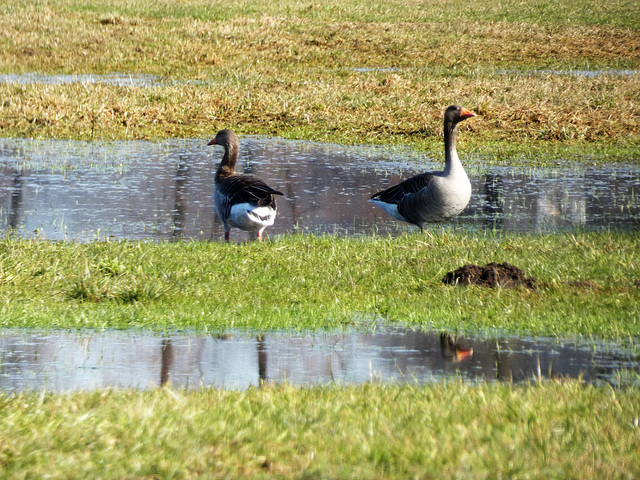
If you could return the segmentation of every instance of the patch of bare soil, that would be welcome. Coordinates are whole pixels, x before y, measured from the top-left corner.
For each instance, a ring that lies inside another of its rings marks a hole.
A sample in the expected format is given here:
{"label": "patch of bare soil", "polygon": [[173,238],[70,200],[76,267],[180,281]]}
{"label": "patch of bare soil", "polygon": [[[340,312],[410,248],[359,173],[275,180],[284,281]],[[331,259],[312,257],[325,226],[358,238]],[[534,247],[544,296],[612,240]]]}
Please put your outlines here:
{"label": "patch of bare soil", "polygon": [[454,271],[447,273],[443,279],[444,284],[461,285],[474,285],[490,287],[515,288],[519,286],[530,289],[534,289],[538,287],[538,282],[535,278],[527,277],[521,269],[507,263],[497,263],[493,262],[483,266],[470,264],[463,266]]}

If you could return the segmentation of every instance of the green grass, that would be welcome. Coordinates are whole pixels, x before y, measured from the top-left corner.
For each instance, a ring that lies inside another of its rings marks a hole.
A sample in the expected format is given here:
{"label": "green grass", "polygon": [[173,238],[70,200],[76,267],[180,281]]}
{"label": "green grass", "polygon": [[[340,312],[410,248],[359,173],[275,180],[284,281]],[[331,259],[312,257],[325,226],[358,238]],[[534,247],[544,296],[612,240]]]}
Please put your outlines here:
{"label": "green grass", "polygon": [[446,478],[487,478],[616,479],[637,478],[640,474],[640,390],[597,388],[570,381],[520,386],[501,384],[466,385],[456,382],[425,386],[382,386],[292,388],[287,386],[255,388],[244,391],[203,390],[195,393],[165,389],[142,392],[110,390],[69,395],[33,394],[0,394],[0,466],[3,478],[345,478],[368,479]]}
{"label": "green grass", "polygon": [[[294,235],[249,244],[102,242],[82,244],[6,238],[0,244],[0,327],[194,329],[200,331],[219,331],[231,328],[254,330],[335,328],[380,319],[423,327],[463,331],[495,330],[546,335],[580,334],[611,338],[635,337],[640,329],[640,305],[638,293],[640,246],[637,233],[597,233],[544,235],[488,234],[471,235],[437,230],[433,233],[404,235],[397,238],[352,238]],[[534,291],[444,286],[442,280],[446,273],[468,263],[484,264],[509,261],[543,284]]]}

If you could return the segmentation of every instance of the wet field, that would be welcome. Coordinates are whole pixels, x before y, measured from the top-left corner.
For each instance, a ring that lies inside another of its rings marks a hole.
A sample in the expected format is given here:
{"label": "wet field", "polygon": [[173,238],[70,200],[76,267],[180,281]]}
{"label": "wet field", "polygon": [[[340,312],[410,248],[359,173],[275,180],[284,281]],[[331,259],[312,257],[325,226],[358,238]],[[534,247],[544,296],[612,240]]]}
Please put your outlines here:
{"label": "wet field", "polygon": [[[171,140],[163,141],[82,142],[46,140],[0,139],[0,228],[28,238],[39,237],[52,240],[90,241],[105,238],[164,241],[179,238],[199,240],[218,240],[224,234],[213,208],[213,176],[223,150],[206,146],[208,139]],[[343,146],[257,137],[243,137],[238,170],[259,175],[286,196],[279,199],[277,224],[267,230],[267,236],[297,232],[355,235],[387,235],[416,228],[395,221],[367,201],[372,194],[415,173],[443,168],[441,161],[402,147]],[[474,231],[490,229],[524,232],[550,232],[577,229],[637,229],[640,225],[640,168],[634,164],[587,166],[559,162],[559,167],[549,168],[487,166],[477,159],[465,159],[461,148],[461,154],[473,187],[472,201],[460,216],[446,224],[446,228],[465,228]],[[243,240],[248,235],[234,230],[232,238]]]}
{"label": "wet field", "polygon": [[163,335],[138,331],[76,332],[58,332],[6,331],[0,334],[0,391],[42,390],[59,391],[90,390],[110,387],[127,388],[152,388],[169,383],[176,388],[198,389],[207,387],[243,389],[266,382],[298,385],[355,384],[367,382],[394,383],[425,383],[440,382],[447,378],[461,378],[468,381],[496,381],[525,382],[575,378],[597,385],[620,385],[636,382],[640,369],[640,352],[637,347],[610,342],[596,343],[578,339],[495,337],[462,337],[381,325],[372,330],[310,333],[272,332],[261,335],[234,333],[219,335],[173,334]]}
{"label": "wet field", "polygon": [[[177,387],[245,388],[265,382],[287,382],[297,385],[375,382],[435,382],[451,376],[472,381],[528,381],[552,378],[579,378],[594,384],[626,384],[627,375],[640,373],[640,355],[633,341],[627,344],[546,338],[457,338],[437,332],[421,332],[399,327],[380,326],[372,330],[313,333],[271,332],[267,334],[231,333],[222,335],[160,334],[139,331],[67,332],[0,331],[0,391],[43,389],[61,391],[115,387],[151,388],[168,383]],[[59,241],[130,240],[165,241],[178,240],[217,241],[223,238],[223,228],[213,209],[213,176],[223,150],[206,146],[208,138],[157,141],[87,142],[56,140],[0,139],[0,228],[4,234]],[[394,221],[367,201],[372,194],[418,172],[443,169],[439,155],[432,158],[403,147],[346,146],[258,137],[242,137],[238,170],[258,175],[286,195],[279,199],[277,223],[266,231],[267,237],[299,232],[350,235],[393,235],[416,228]],[[560,160],[550,169],[527,166],[501,167],[484,164],[481,158],[466,158],[463,144],[458,149],[473,186],[472,202],[458,218],[432,229],[450,228],[478,232],[489,229],[530,233],[601,229],[636,230],[640,225],[640,167],[631,163],[593,166]],[[127,86],[152,86],[161,81],[153,76],[40,76],[32,75],[0,75],[0,83],[109,83]],[[249,236],[234,229],[232,239],[245,241]],[[638,73],[623,71],[609,74],[624,75]],[[555,72],[534,72],[530,74],[559,74]],[[589,75],[583,71],[566,74]]]}

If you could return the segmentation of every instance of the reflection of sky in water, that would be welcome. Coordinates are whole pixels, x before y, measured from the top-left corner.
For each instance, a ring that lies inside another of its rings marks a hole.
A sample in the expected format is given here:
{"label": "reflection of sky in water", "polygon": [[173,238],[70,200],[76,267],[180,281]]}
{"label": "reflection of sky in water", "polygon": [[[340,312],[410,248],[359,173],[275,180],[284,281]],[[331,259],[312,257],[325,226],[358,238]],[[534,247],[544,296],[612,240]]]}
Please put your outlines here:
{"label": "reflection of sky in water", "polygon": [[176,388],[216,387],[230,389],[244,389],[264,381],[297,385],[330,384],[357,384],[371,381],[389,383],[423,383],[438,382],[448,377],[476,381],[526,381],[549,378],[579,378],[594,384],[637,384],[640,371],[640,354],[636,348],[612,343],[597,343],[580,340],[564,341],[553,338],[463,338],[431,332],[420,332],[397,327],[380,327],[375,331],[348,331],[340,333],[286,333],[210,335],[176,334],[166,336],[138,331],[82,332],[32,332],[0,331],[0,391],[19,391],[27,389],[63,391],[112,387],[149,388],[169,382]]}
{"label": "reflection of sky in water", "polygon": [[140,87],[146,87],[162,85],[158,76],[146,74],[122,74],[114,73],[102,75],[86,74],[67,74],[53,75],[33,73],[25,73],[21,74],[0,74],[0,83],[17,84],[36,84],[55,85],[74,84],[78,83],[83,84],[90,84],[99,83],[119,86]]}
{"label": "reflection of sky in water", "polygon": [[620,69],[611,69],[589,70],[579,69],[569,70],[547,69],[535,69],[531,70],[500,70],[498,73],[505,75],[542,75],[565,76],[570,76],[594,78],[601,76],[632,76],[640,74],[640,70]]}
{"label": "reflection of sky in water", "polygon": [[[93,84],[98,83],[110,85],[145,88],[150,87],[191,84],[203,85],[208,83],[207,79],[194,81],[190,80],[172,80],[164,79],[157,75],[145,74],[110,73],[106,74],[43,74],[31,72],[16,74],[12,73],[0,74],[0,84],[34,84],[53,85],[76,84]],[[580,70],[533,69],[531,70],[499,70],[495,73],[502,75],[539,75],[572,76],[595,78],[601,76],[631,76],[640,74],[640,70],[620,69]],[[408,69],[393,67],[363,67],[361,68],[348,68],[349,71],[363,74],[385,72],[398,72],[407,71]],[[429,69],[422,68],[410,70],[430,71]]]}
{"label": "reflection of sky in water", "polygon": [[[14,139],[0,139],[0,228],[4,231],[11,227],[24,237],[41,236],[48,239],[89,240],[109,235],[119,238],[168,240],[178,234],[197,239],[218,239],[222,237],[222,227],[213,210],[213,175],[222,154],[222,148],[205,146],[208,139],[171,140],[159,142],[129,141],[112,143]],[[238,169],[257,174],[286,195],[279,199],[277,224],[266,231],[272,235],[297,231],[354,234],[387,234],[416,228],[395,221],[367,201],[371,194],[420,171],[442,169],[440,158],[431,159],[404,147],[344,146],[244,136],[241,140],[241,155]],[[461,215],[445,225],[473,229],[492,228],[525,232],[552,231],[576,228],[597,229],[607,228],[636,229],[640,226],[640,167],[635,165],[577,166],[563,168],[499,167],[486,166],[475,160],[465,164],[474,188],[471,203]],[[233,230],[232,238],[245,239],[247,234]]]}

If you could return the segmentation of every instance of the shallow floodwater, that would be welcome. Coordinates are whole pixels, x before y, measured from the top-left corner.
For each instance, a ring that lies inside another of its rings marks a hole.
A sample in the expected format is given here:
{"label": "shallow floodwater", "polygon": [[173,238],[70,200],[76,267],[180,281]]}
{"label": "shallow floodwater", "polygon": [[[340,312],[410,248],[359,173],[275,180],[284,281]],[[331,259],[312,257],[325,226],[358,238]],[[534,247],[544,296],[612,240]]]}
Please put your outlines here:
{"label": "shallow floodwater", "polygon": [[[115,72],[104,74],[43,74],[32,72],[0,74],[0,84],[38,84],[53,85],[76,84],[93,84],[97,83],[136,88],[161,87],[179,84],[207,85],[211,81],[206,79],[192,80],[173,80],[150,74],[132,74]],[[543,75],[566,76],[596,77],[603,76],[632,76],[640,74],[640,70],[620,69],[580,70],[553,70],[547,69],[535,70],[498,70],[497,73],[501,75]],[[364,74],[384,72],[400,72],[407,69],[393,67],[364,67],[360,68],[349,68],[345,70]]]}
{"label": "shallow floodwater", "polygon": [[29,72],[20,74],[0,74],[0,83],[13,84],[38,84],[53,85],[76,84],[94,84],[98,83],[112,85],[130,87],[145,87],[160,86],[171,82],[163,83],[161,79],[157,75],[143,74],[125,74],[115,73],[98,75],[92,74],[68,74],[52,75]]}
{"label": "shallow floodwater", "polygon": [[91,390],[110,387],[146,389],[169,383],[175,388],[204,388],[243,389],[266,382],[303,385],[379,383],[428,383],[453,378],[469,381],[529,381],[553,378],[580,378],[594,384],[637,384],[640,372],[640,353],[637,346],[540,338],[462,338],[440,333],[416,331],[400,327],[379,327],[377,331],[301,334],[286,333],[209,335],[181,334],[166,336],[136,331],[82,332],[30,332],[0,331],[0,391],[46,390],[55,391]]}
{"label": "shallow floodwater", "polygon": [[[90,142],[14,139],[0,139],[0,230],[12,230],[22,237],[85,241],[110,237],[122,239],[168,240],[180,237],[202,240],[220,239],[224,233],[213,208],[213,184],[214,170],[222,155],[222,148],[206,146],[208,139],[155,141]],[[417,172],[443,169],[440,157],[430,158],[407,148],[393,147],[343,146],[257,137],[242,137],[239,170],[259,175],[286,195],[278,200],[278,217],[275,225],[266,231],[270,235],[297,232],[360,234],[388,234],[417,228],[395,221],[367,201],[372,194]],[[460,150],[473,186],[473,195],[468,207],[459,217],[446,223],[447,228],[491,229],[530,232],[582,229],[637,229],[640,225],[640,169],[637,165],[569,166],[546,168],[488,166],[477,160],[466,158],[462,146]],[[246,233],[232,230],[232,239],[247,239]]]}

